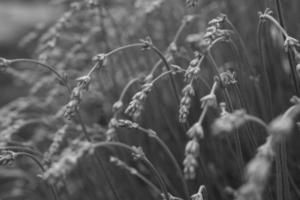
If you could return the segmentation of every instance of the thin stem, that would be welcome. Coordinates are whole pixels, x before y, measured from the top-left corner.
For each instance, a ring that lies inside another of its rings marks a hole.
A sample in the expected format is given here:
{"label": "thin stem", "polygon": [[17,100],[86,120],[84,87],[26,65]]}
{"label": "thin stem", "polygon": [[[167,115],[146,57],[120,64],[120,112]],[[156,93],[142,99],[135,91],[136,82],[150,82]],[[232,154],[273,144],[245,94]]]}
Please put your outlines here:
{"label": "thin stem", "polygon": [[[139,157],[141,159],[148,165],[157,177],[158,180],[160,185],[161,189],[168,200],[170,200],[168,194],[165,184],[157,170],[155,168],[149,160],[144,155]],[[106,147],[113,146],[117,147],[122,148],[134,154],[138,153],[129,146],[125,144],[118,142],[98,142],[93,144],[94,149],[101,147]]]}
{"label": "thin stem", "polygon": [[110,157],[111,164],[112,163],[113,163],[118,167],[125,170],[132,175],[136,176],[137,177],[143,181],[158,194],[162,194],[161,193],[160,189],[159,189],[147,178],[140,173],[139,174],[138,170],[130,166],[126,163],[118,158],[114,157]]}
{"label": "thin stem", "polygon": [[[163,77],[169,74],[174,73],[180,73],[178,72],[176,72],[172,70],[171,70],[164,72],[159,75],[154,79],[153,79],[151,83],[153,84]],[[185,71],[180,71],[180,72],[184,72]]]}
{"label": "thin stem", "polygon": [[91,76],[92,73],[98,68],[99,62],[96,62],[88,73],[87,76]]}
{"label": "thin stem", "polygon": [[52,67],[44,63],[42,63],[36,60],[30,59],[25,59],[21,58],[19,59],[15,59],[9,60],[10,64],[19,63],[24,63],[24,62],[36,64],[38,66],[40,66],[47,69],[55,74],[58,78],[61,83],[70,91],[70,89],[68,85],[62,75],[61,75]]}
{"label": "thin stem", "polygon": [[[208,110],[208,104],[206,104],[202,111],[198,121],[197,123],[202,124],[203,121],[206,114]],[[211,89],[210,94],[214,94],[217,88],[219,83],[218,82],[214,82],[214,83]]]}
{"label": "thin stem", "polygon": [[287,32],[274,17],[268,14],[263,14],[262,13],[261,18],[266,19],[267,19],[273,23],[281,32],[284,36],[285,38],[289,37],[288,33]]}
{"label": "thin stem", "polygon": [[161,190],[159,189],[158,188],[158,187],[154,185],[151,181],[141,174],[137,172],[134,174],[134,175],[141,179],[143,181],[158,194],[160,195],[161,194]]}
{"label": "thin stem", "polygon": [[[45,172],[45,170],[42,164],[36,157],[29,153],[23,152],[17,152],[16,154],[17,158],[19,156],[23,156],[27,157],[31,159],[38,165],[42,172]],[[55,188],[52,184],[48,184],[50,188],[55,200],[58,200],[59,199]]]}
{"label": "thin stem", "polygon": [[8,146],[4,147],[0,147],[0,150],[10,150],[19,152],[19,151],[24,153],[28,153],[39,156],[39,157],[43,157],[44,156],[40,153],[36,151],[22,147],[12,146]]}
{"label": "thin stem", "polygon": [[123,50],[135,47],[142,47],[146,45],[143,43],[132,43],[134,44],[130,44],[122,46],[112,50],[104,55],[108,56],[112,56],[111,55]]}
{"label": "thin stem", "polygon": [[189,199],[189,193],[187,184],[185,180],[181,169],[176,159],[168,147],[164,142],[164,141],[160,139],[157,135],[154,134],[150,131],[144,128],[140,127],[138,127],[138,130],[147,134],[150,138],[154,138],[158,143],[164,150],[171,160],[174,166],[175,167],[178,174],[183,187],[184,192],[186,200],[187,199]]}
{"label": "thin stem", "polygon": [[[151,45],[150,48],[160,57],[164,64],[167,69],[167,70],[171,70],[171,68],[163,54],[162,54],[158,48],[153,45]],[[170,75],[171,84],[173,89],[175,93],[175,97],[179,106],[180,103],[180,99],[179,98],[180,94],[176,87],[176,83],[174,77]]]}
{"label": "thin stem", "polygon": [[269,78],[267,71],[267,68],[264,55],[262,40],[262,22],[263,21],[259,20],[257,31],[257,42],[261,58],[261,60],[263,67],[263,76],[266,82],[266,90],[268,97],[268,101],[270,112],[271,117],[273,116],[272,99],[271,88]]}
{"label": "thin stem", "polygon": [[251,121],[256,123],[261,126],[266,130],[268,129],[267,126],[267,125],[264,121],[257,117],[250,115],[247,114],[245,117],[245,118],[247,121]]}
{"label": "thin stem", "polygon": [[138,78],[134,78],[127,83],[122,91],[120,96],[118,100],[122,102],[125,96],[125,95],[131,86],[136,83],[140,81],[141,81],[141,77],[136,77]]}
{"label": "thin stem", "polygon": [[[120,200],[119,196],[109,177],[108,173],[104,166],[103,162],[100,156],[96,153],[95,152],[95,157],[101,169],[104,173],[103,173],[106,180],[106,181],[111,189],[114,195],[115,199]],[[79,121],[81,127],[85,137],[87,141],[92,142],[94,141],[92,139],[89,135],[80,113],[81,112],[77,111],[77,114]]]}
{"label": "thin stem", "polygon": [[162,191],[164,191],[165,198],[168,200],[170,200],[169,195],[167,191],[167,189],[162,177],[161,176],[160,174],[149,160],[145,157],[142,159],[146,162],[153,172],[157,177],[160,184],[162,188]]}
{"label": "thin stem", "polygon": [[232,29],[236,34],[238,39],[241,46],[244,51],[244,55],[246,62],[247,65],[250,66],[249,64],[248,53],[246,46],[240,34],[237,30],[236,28],[230,20],[226,17],[225,19],[227,23]]}
{"label": "thin stem", "polygon": [[[168,47],[166,52],[165,55],[169,54],[170,53],[171,45],[174,45],[174,43],[176,47],[178,40],[184,29],[188,23],[188,21],[184,19],[183,20],[174,37],[173,40]],[[151,71],[150,74],[150,75],[154,75],[155,72],[162,63],[162,60],[159,60],[154,66]],[[171,56],[167,57],[167,61],[170,62],[173,58],[174,57]]]}

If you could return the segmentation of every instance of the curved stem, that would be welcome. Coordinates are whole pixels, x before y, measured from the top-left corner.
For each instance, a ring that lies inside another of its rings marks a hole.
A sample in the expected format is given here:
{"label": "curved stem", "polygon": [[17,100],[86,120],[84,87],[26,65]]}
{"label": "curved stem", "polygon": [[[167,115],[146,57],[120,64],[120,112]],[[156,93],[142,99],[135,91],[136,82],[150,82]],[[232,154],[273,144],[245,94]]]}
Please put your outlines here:
{"label": "curved stem", "polygon": [[44,63],[39,62],[39,61],[31,59],[25,59],[22,58],[18,59],[14,59],[10,60],[10,62],[11,64],[16,63],[22,63],[24,62],[36,64],[38,66],[40,66],[47,69],[55,74],[58,78],[61,83],[70,91],[70,89],[68,85],[62,75],[61,75],[52,67]]}
{"label": "curved stem", "polygon": [[245,117],[245,118],[247,121],[251,121],[256,123],[260,125],[261,126],[266,130],[268,129],[267,126],[267,124],[262,120],[257,117],[250,115],[247,114]]}
{"label": "curved stem", "polygon": [[[98,142],[93,144],[94,149],[101,147],[108,147],[112,146],[122,148],[134,154],[136,154],[136,151],[134,150],[129,146],[125,144],[118,142]],[[158,180],[160,185],[161,189],[168,200],[170,200],[168,194],[165,184],[157,170],[155,168],[149,160],[144,156],[144,155],[140,157],[151,169],[157,177]]]}
{"label": "curved stem", "polygon": [[28,153],[39,156],[39,157],[43,157],[44,156],[40,153],[36,151],[29,149],[21,147],[13,146],[7,146],[5,147],[0,147],[0,150],[10,150],[19,152],[19,151],[24,153]]}
{"label": "curved stem", "polygon": [[[97,153],[95,153],[95,157],[101,169],[104,173],[103,173],[107,183],[109,183],[108,184],[114,195],[115,199],[120,200],[119,196],[109,177],[109,175],[107,171],[104,166],[103,162],[100,156],[99,157]],[[93,142],[92,138],[89,135],[80,113],[81,112],[77,111],[77,117],[78,115],[80,125],[84,134],[86,140],[90,142]]]}
{"label": "curved stem", "polygon": [[289,37],[288,33],[287,32],[279,23],[275,18],[268,14],[262,14],[262,16],[261,16],[263,19],[267,19],[273,23],[281,32],[284,36],[285,38]]}
{"label": "curved stem", "polygon": [[268,97],[268,101],[270,112],[271,118],[273,115],[272,101],[271,88],[269,78],[267,71],[267,68],[264,55],[262,40],[262,22],[263,21],[259,20],[257,31],[257,40],[259,51],[261,56],[261,60],[263,67],[263,76],[266,82],[266,88]]}
{"label": "curved stem", "polygon": [[141,174],[140,173],[136,173],[133,175],[135,175],[143,181],[158,194],[160,195],[161,194],[161,190],[157,188],[158,187],[154,185],[151,181]]}
{"label": "curved stem", "polygon": [[167,191],[167,189],[162,177],[161,176],[160,174],[149,160],[145,157],[143,159],[151,169],[152,170],[155,175],[156,173],[156,175],[161,186],[162,187],[162,191],[164,191],[165,198],[168,200],[170,200],[169,195]]}
{"label": "curved stem", "polygon": [[140,81],[141,79],[141,77],[136,77],[138,78],[135,78],[129,81],[126,85],[122,91],[120,96],[118,100],[122,102],[124,98],[125,95],[131,86],[136,83]]}
{"label": "curved stem", "polygon": [[247,55],[249,55],[245,44],[240,34],[237,30],[236,28],[230,20],[226,17],[225,19],[227,23],[232,29],[236,34],[239,42],[244,52],[244,54],[245,60],[247,65],[250,66],[249,63],[249,59]]}
{"label": "curved stem", "polygon": [[[162,54],[158,48],[153,45],[151,45],[150,48],[160,57],[164,64],[167,69],[167,70],[171,70],[171,68],[163,54]],[[170,75],[171,84],[173,89],[175,93],[175,97],[179,106],[180,103],[180,99],[179,98],[180,94],[176,87],[176,83],[174,77]]]}
{"label": "curved stem", "polygon": [[[173,40],[170,44],[167,50],[166,54],[170,53],[170,49],[173,44],[177,45],[178,40],[184,29],[188,23],[188,21],[184,19],[183,20],[175,35]],[[159,60],[154,66],[151,71],[150,74],[150,75],[154,75],[154,74],[158,67],[162,64],[162,60]],[[169,62],[173,59],[171,55],[170,57],[167,58],[168,63]]]}
{"label": "curved stem", "polygon": [[[153,84],[163,77],[169,74],[173,73],[174,71],[173,70],[169,70],[169,71],[164,72],[159,75],[154,79],[153,78],[152,84]],[[177,72],[175,72],[175,73],[179,73]],[[181,72],[183,72],[182,70]]]}
{"label": "curved stem", "polygon": [[[36,157],[29,153],[23,152],[18,152],[17,151],[16,156],[25,156],[31,159],[38,165],[42,172],[45,172],[45,170],[42,164]],[[50,188],[52,193],[53,193],[54,199],[57,200],[59,199],[55,188],[52,184],[48,184]]]}
{"label": "curved stem", "polygon": [[[134,168],[128,165],[123,161],[115,157],[111,157],[110,158],[110,162],[115,164],[118,167],[125,170],[132,175],[136,176],[137,177],[143,181],[158,194],[162,194],[161,193],[160,189],[159,189],[147,178],[140,173]],[[113,160],[111,159],[113,158]]]}
{"label": "curved stem", "polygon": [[157,135],[154,134],[150,131],[144,128],[140,127],[138,127],[138,130],[147,134],[150,138],[154,138],[158,143],[164,150],[171,160],[173,164],[176,169],[177,172],[180,177],[179,177],[182,184],[186,199],[189,199],[189,193],[187,184],[185,180],[181,169],[176,159],[168,147],[164,142],[164,141],[160,139]]}
{"label": "curved stem", "polygon": [[111,56],[111,55],[123,50],[135,47],[141,47],[146,45],[143,43],[133,43],[135,44],[130,44],[119,47],[105,54],[107,56]]}

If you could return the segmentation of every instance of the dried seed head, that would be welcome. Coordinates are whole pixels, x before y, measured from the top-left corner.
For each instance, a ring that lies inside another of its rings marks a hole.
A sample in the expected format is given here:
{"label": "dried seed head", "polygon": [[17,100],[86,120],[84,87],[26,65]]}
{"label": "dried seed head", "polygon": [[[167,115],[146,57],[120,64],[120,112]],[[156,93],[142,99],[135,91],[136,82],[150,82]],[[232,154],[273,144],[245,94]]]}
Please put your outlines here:
{"label": "dried seed head", "polygon": [[195,157],[197,157],[199,154],[200,146],[197,140],[198,139],[193,138],[195,139],[190,140],[186,145],[185,149],[185,153],[186,155],[190,154],[194,156]]}
{"label": "dried seed head", "polygon": [[207,106],[210,107],[215,107],[217,106],[217,102],[216,95],[213,93],[211,93],[205,96],[200,99],[201,103],[201,108],[203,108]]}
{"label": "dried seed head", "polygon": [[142,90],[138,92],[133,96],[131,101],[125,111],[125,113],[131,117],[135,120],[139,118],[143,109],[144,109],[144,104],[147,98],[149,93],[151,92],[153,84],[151,83],[147,83],[142,86]]}
{"label": "dried seed head", "polygon": [[115,139],[117,134],[116,133],[116,129],[114,128],[108,128],[108,129],[105,133],[105,135],[106,139],[104,140],[109,141],[114,141]]}
{"label": "dried seed head", "polygon": [[0,166],[11,166],[15,160],[17,155],[15,152],[7,150],[2,150],[0,153]]}
{"label": "dried seed head", "polygon": [[107,56],[105,53],[101,53],[99,54],[98,54],[92,58],[93,63],[94,62],[98,62],[100,67],[106,66],[108,61]]}
{"label": "dried seed head", "polygon": [[134,151],[133,155],[135,159],[139,160],[140,159],[145,158],[145,155],[142,148],[140,147],[132,146],[132,150]]}
{"label": "dried seed head", "polygon": [[2,72],[6,71],[9,66],[11,63],[12,62],[4,58],[0,58],[0,73],[2,70]]}
{"label": "dried seed head", "polygon": [[214,18],[208,22],[208,25],[217,26],[215,27],[220,27],[225,21],[227,17],[225,14],[222,13],[220,14],[215,18]]}
{"label": "dried seed head", "polygon": [[151,48],[152,46],[153,48],[153,44],[152,41],[150,37],[146,37],[145,39],[140,39],[140,42],[144,44],[142,48],[142,50],[146,50]]}
{"label": "dried seed head", "polygon": [[84,90],[88,90],[88,87],[90,83],[91,79],[91,77],[89,76],[82,76],[76,79],[77,83],[77,87],[79,87]]}
{"label": "dried seed head", "polygon": [[198,55],[196,55],[196,57],[190,61],[189,65],[185,73],[184,78],[185,82],[191,82],[193,80],[198,78],[200,74],[200,65],[202,61]]}
{"label": "dried seed head", "polygon": [[64,114],[64,117],[68,120],[69,120],[73,119],[79,109],[79,101],[76,99],[72,100],[65,106]]}
{"label": "dried seed head", "polygon": [[117,125],[117,127],[133,129],[137,129],[139,126],[138,124],[129,120],[126,120],[120,119],[118,120],[117,121],[116,127]]}
{"label": "dried seed head", "polygon": [[197,138],[199,139],[204,138],[204,133],[202,125],[198,122],[196,122],[187,132],[188,137],[191,138]]}
{"label": "dried seed head", "polygon": [[195,95],[195,92],[191,84],[189,84],[185,86],[182,91],[183,95],[182,99],[181,97],[179,112],[179,122],[184,123],[186,123],[188,114],[189,114],[189,110],[191,106],[191,97]]}
{"label": "dried seed head", "polygon": [[300,46],[300,44],[298,40],[292,37],[288,36],[285,40],[284,44],[284,48],[286,52],[291,48],[298,47]]}
{"label": "dried seed head", "polygon": [[113,108],[113,112],[115,113],[119,111],[123,108],[124,105],[122,101],[120,100],[119,100],[115,102],[112,107]]}
{"label": "dried seed head", "polygon": [[196,169],[198,165],[198,163],[196,159],[192,154],[188,154],[187,156],[186,154],[184,161],[183,160],[184,170],[184,175],[186,179],[195,179],[196,175]]}
{"label": "dried seed head", "polygon": [[235,80],[236,75],[235,72],[232,72],[228,70],[229,71],[224,72],[220,74],[220,78],[223,86],[233,85],[237,83],[236,78]]}

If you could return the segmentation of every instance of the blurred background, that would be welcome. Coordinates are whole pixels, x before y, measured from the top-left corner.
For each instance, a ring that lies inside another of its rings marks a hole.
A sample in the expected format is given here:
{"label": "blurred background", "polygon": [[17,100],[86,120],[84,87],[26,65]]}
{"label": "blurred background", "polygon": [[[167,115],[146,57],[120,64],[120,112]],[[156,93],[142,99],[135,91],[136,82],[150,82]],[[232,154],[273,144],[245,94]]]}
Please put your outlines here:
{"label": "blurred background", "polygon": [[[149,36],[160,51],[165,52],[176,33],[185,15],[197,15],[198,17],[186,26],[179,38],[178,45],[178,56],[173,60],[176,65],[186,68],[193,57],[193,51],[186,39],[188,35],[201,33],[206,30],[208,21],[222,13],[226,14],[241,36],[246,46],[249,65],[240,67],[237,79],[241,81],[241,92],[248,105],[247,112],[262,118],[268,122],[273,118],[287,109],[290,104],[289,100],[294,92],[288,60],[282,47],[283,39],[275,27],[267,25],[263,32],[267,72],[271,88],[272,105],[268,105],[266,89],[266,80],[262,75],[262,65],[257,43],[258,12],[270,8],[275,11],[273,16],[277,17],[274,0],[198,0],[195,7],[187,7],[185,0],[85,0],[81,1],[69,0],[0,0],[0,56],[7,59],[28,58],[42,61],[53,67],[67,78],[72,88],[76,85],[76,78],[85,75],[92,66],[92,58],[97,54],[106,52],[123,45],[137,42]],[[67,136],[52,161],[54,162],[64,156],[63,151],[81,132],[76,123],[66,122],[61,115],[62,108],[68,103],[69,95],[52,74],[29,63],[16,63],[4,72],[0,72],[0,134],[2,145],[11,145],[28,146],[44,154],[49,148],[56,133],[67,123],[71,127],[65,131]],[[148,74],[158,59],[154,53],[134,48],[119,53],[109,58],[108,66],[94,73],[88,92],[85,93],[81,106],[82,119],[95,139],[102,140],[109,126],[109,121],[113,115],[112,106],[118,99],[126,83],[138,76]],[[155,179],[144,165],[133,160],[122,152],[109,149],[100,151],[108,172],[104,172],[95,167],[95,161],[89,157],[82,158],[66,177],[65,182],[57,184],[58,192],[61,199],[112,199],[112,195],[103,173],[107,173],[118,191],[121,199],[150,199],[157,198],[157,194],[146,186],[142,181],[109,162],[109,155],[117,155],[155,183]],[[237,189],[244,179],[239,170],[236,158],[237,147],[231,136],[216,139],[210,135],[210,126],[218,111],[211,111],[204,121],[205,139],[200,141],[200,157],[196,180],[188,181],[189,190],[193,195],[201,184],[206,184],[208,191],[209,199],[234,199],[229,188]],[[178,123],[178,105],[173,98],[168,79],[162,79],[156,86],[147,100],[146,105],[139,123],[144,127],[154,129],[168,145],[181,165],[184,158],[184,147],[187,141],[186,128]],[[0,199],[52,199],[47,186],[37,175],[39,171],[32,162],[22,158],[14,163],[12,167],[0,167]],[[172,194],[180,196],[183,190],[173,167],[155,142],[143,135],[123,130],[118,130],[119,140],[125,143],[142,146],[146,154],[162,174]],[[282,0],[287,32],[295,38],[300,37],[300,0]],[[299,153],[295,150],[298,136],[293,136],[287,150],[291,189],[291,199],[298,199],[299,173]],[[244,166],[255,153],[255,149],[265,141],[266,133],[255,126],[255,146],[251,146],[246,135],[240,136]],[[219,44],[213,52],[219,66],[236,66],[238,61],[225,44]],[[199,83],[188,120],[188,126],[192,125],[198,118],[201,112],[199,99],[210,91],[203,84]],[[207,62],[203,68],[203,77],[210,86],[214,80]],[[140,84],[134,84],[124,98],[126,106],[133,95],[140,90]],[[266,192],[270,200],[275,198],[275,189],[271,186]],[[182,89],[184,85],[183,77],[179,75],[176,78],[177,87]],[[274,111],[272,116],[265,114],[271,106]],[[234,109],[240,109],[240,105],[234,104]]]}

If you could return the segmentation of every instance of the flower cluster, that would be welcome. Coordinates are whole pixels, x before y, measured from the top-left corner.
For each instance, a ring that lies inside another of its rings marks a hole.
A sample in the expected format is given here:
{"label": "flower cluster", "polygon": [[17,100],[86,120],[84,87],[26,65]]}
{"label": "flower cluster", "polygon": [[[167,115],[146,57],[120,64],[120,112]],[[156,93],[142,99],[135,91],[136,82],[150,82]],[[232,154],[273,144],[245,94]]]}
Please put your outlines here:
{"label": "flower cluster", "polygon": [[91,79],[90,76],[82,76],[77,79],[77,84],[75,88],[73,90],[71,95],[71,99],[67,105],[66,104],[65,110],[64,117],[68,119],[70,119],[74,117],[79,108],[79,105],[82,99],[83,93],[84,91],[88,90],[88,87]]}
{"label": "flower cluster", "polygon": [[125,113],[131,117],[136,120],[137,119],[140,117],[141,113],[144,108],[144,104],[148,96],[152,89],[153,84],[151,83],[147,83],[142,86],[142,90],[138,92],[133,96],[131,101],[125,111]]}
{"label": "flower cluster", "polygon": [[179,122],[184,123],[186,123],[187,119],[191,105],[191,99],[194,95],[195,97],[195,92],[193,86],[190,84],[189,84],[185,86],[182,91],[183,97],[181,98],[179,112]]}
{"label": "flower cluster", "polygon": [[145,158],[145,154],[143,150],[140,146],[136,147],[137,146],[132,146],[133,153],[132,154],[134,158],[135,159],[137,160]]}
{"label": "flower cluster", "polygon": [[226,29],[221,29],[220,26],[226,18],[227,17],[225,17],[220,16],[216,18],[212,20],[211,20],[209,24],[210,26],[206,28],[206,30],[204,33],[192,34],[187,37],[187,42],[190,43],[191,47],[195,50],[203,54],[206,54],[214,43],[218,40],[226,41],[233,33],[233,31]]}
{"label": "flower cluster", "polygon": [[117,123],[118,123],[116,118],[114,116],[112,119],[111,117],[109,124],[108,123],[108,128],[105,133],[106,141],[111,141],[115,140],[116,136],[116,129]]}
{"label": "flower cluster", "polygon": [[222,83],[221,85],[225,87],[229,85],[233,85],[237,83],[237,82],[236,78],[235,80],[236,74],[235,72],[232,72],[228,70],[229,71],[222,72],[220,75],[221,83]]}
{"label": "flower cluster", "polygon": [[200,67],[201,63],[202,63],[203,59],[200,54],[196,53],[195,57],[191,60],[187,69],[185,73],[184,78],[185,82],[191,83],[190,82],[193,80],[198,78],[199,77],[200,69],[201,71]]}
{"label": "flower cluster", "polygon": [[134,168],[129,166],[124,162],[118,158],[116,157],[111,156],[110,158],[110,162],[123,169],[127,170],[130,174],[134,175],[138,174],[138,171]]}
{"label": "flower cluster", "polygon": [[140,126],[138,124],[129,120],[126,120],[120,119],[116,122],[115,126],[116,124],[116,127],[125,128],[132,129],[136,129]]}
{"label": "flower cluster", "polygon": [[197,156],[198,158],[200,150],[199,139],[202,139],[204,136],[203,128],[201,124],[198,122],[197,122],[187,131],[187,135],[190,139],[186,145],[185,150],[185,158],[183,162],[184,168],[184,174],[186,179],[194,179],[196,176],[196,169],[198,165]]}

